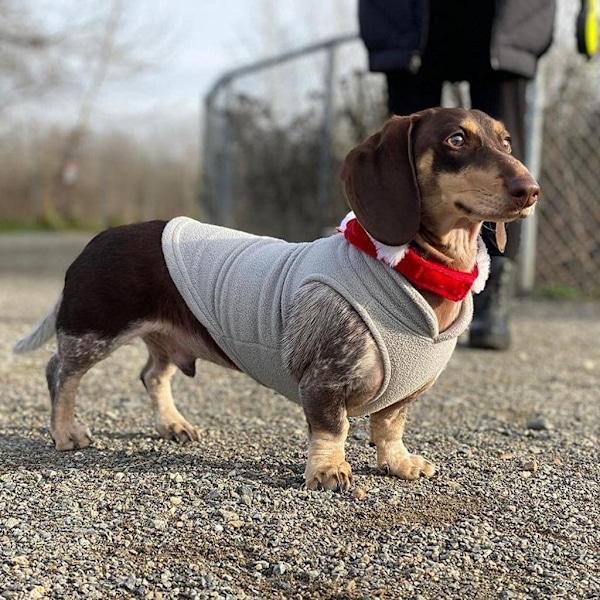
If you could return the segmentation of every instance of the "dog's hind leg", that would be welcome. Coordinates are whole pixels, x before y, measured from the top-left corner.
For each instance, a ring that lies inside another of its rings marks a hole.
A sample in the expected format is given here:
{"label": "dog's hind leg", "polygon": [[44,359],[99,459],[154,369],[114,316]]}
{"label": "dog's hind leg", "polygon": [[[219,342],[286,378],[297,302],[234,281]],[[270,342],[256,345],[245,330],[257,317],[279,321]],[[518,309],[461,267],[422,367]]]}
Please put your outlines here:
{"label": "dog's hind leg", "polygon": [[100,340],[92,334],[87,334],[81,337],[70,336],[59,332],[57,335],[58,349],[47,364],[46,371],[47,382],[51,400],[51,417],[50,421],[51,433],[57,450],[62,451],[78,449],[88,447],[92,442],[92,437],[87,427],[76,419],[74,411],[76,395],[80,381],[87,371],[111,352],[112,348],[110,342]]}
{"label": "dog's hind leg", "polygon": [[[161,437],[178,442],[199,441],[199,436],[195,428],[185,420],[176,407],[172,396],[171,379],[178,367],[172,359],[169,350],[168,340],[159,334],[150,334],[142,337],[149,351],[149,358],[141,373],[141,379],[151,399],[154,418],[155,429]],[[187,374],[193,376],[193,362],[186,368],[182,369]]]}

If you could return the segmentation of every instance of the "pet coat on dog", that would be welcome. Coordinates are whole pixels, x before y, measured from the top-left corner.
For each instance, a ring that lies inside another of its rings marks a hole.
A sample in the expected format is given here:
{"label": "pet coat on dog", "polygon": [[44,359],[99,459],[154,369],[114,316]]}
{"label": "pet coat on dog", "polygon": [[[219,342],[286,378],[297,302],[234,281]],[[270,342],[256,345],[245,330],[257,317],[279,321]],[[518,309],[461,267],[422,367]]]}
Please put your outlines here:
{"label": "pet coat on dog", "polygon": [[342,234],[337,234],[309,243],[289,243],[278,239],[263,237],[203,223],[179,216],[168,223],[162,236],[162,249],[172,279],[189,308],[205,327],[222,350],[240,369],[262,384],[277,391],[296,403],[300,403],[298,384],[293,380],[284,363],[282,349],[283,334],[287,315],[298,290],[308,283],[317,282],[333,289],[352,305],[371,332],[380,350],[384,364],[384,380],[377,396],[350,416],[360,416],[380,410],[412,394],[437,377],[450,359],[458,337],[469,325],[473,313],[471,293],[465,296],[457,320],[440,335],[434,311],[418,291],[393,269],[349,244]]}

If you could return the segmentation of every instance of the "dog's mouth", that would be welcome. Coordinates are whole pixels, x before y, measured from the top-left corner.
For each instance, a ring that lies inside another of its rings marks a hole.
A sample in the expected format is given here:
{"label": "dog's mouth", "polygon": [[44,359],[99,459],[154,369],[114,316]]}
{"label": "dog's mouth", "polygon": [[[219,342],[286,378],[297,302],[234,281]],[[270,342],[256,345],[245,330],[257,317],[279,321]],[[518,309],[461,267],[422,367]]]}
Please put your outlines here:
{"label": "dog's mouth", "polygon": [[466,216],[469,217],[472,215],[474,215],[474,211],[472,210],[462,202],[460,201],[455,201],[455,206],[458,210],[460,212]]}
{"label": "dog's mouth", "polygon": [[493,222],[508,222],[525,218],[529,215],[533,207],[508,209],[499,214],[497,211],[490,211],[485,214],[478,210],[474,210],[462,201],[456,201],[455,204],[456,209],[463,215],[470,220],[476,222],[482,222],[486,221]]}

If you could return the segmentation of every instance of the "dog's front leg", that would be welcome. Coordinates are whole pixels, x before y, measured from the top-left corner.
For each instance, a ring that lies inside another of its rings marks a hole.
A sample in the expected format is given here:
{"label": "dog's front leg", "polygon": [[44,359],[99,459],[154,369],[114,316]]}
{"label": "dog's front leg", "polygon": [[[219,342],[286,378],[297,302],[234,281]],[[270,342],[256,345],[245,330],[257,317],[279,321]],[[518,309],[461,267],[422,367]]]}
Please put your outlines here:
{"label": "dog's front leg", "polygon": [[284,352],[286,364],[298,382],[302,404],[308,424],[310,440],[308,460],[305,475],[307,489],[348,490],[352,484],[351,468],[345,459],[344,445],[349,428],[348,415],[370,401],[380,388],[383,378],[383,365],[377,346],[364,322],[356,312],[339,294],[323,284],[311,283],[300,290],[290,312],[284,339]]}
{"label": "dog's front leg", "polygon": [[311,395],[303,398],[303,405],[308,424],[309,434],[309,449],[305,475],[306,487],[311,490],[321,489],[339,491],[347,491],[352,486],[352,478],[351,467],[345,459],[345,443],[349,428],[345,404],[328,398]]}
{"label": "dog's front leg", "polygon": [[388,474],[407,480],[416,480],[422,475],[430,477],[436,472],[433,464],[421,456],[410,453],[404,444],[402,438],[404,432],[410,398],[372,414],[370,419],[371,429],[371,442],[375,444],[377,449],[377,465]]}

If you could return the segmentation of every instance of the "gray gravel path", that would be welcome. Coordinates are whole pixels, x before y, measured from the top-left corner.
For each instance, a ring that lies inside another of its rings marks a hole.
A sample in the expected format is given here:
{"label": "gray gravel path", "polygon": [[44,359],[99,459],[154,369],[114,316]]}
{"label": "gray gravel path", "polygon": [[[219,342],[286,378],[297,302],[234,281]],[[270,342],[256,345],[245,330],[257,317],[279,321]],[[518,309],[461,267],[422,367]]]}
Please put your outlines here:
{"label": "gray gravel path", "polygon": [[359,492],[354,494],[311,493],[301,489],[306,443],[302,410],[242,376],[204,363],[194,381],[177,375],[174,388],[180,409],[202,432],[201,444],[180,446],[156,438],[138,374],[145,357],[137,343],[122,349],[84,378],[77,410],[96,436],[94,448],[60,455],[53,450],[48,431],[48,402],[43,372],[52,345],[30,355],[11,357],[10,345],[47,311],[60,288],[61,269],[86,240],[80,235],[0,235],[0,598],[212,598],[459,599],[600,598],[599,437],[600,305],[524,300],[514,306],[514,350],[501,354],[459,348],[437,385],[413,406],[406,444],[435,462],[440,472],[432,479],[409,483],[378,475],[364,419],[353,421],[347,450]]}

